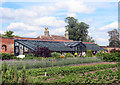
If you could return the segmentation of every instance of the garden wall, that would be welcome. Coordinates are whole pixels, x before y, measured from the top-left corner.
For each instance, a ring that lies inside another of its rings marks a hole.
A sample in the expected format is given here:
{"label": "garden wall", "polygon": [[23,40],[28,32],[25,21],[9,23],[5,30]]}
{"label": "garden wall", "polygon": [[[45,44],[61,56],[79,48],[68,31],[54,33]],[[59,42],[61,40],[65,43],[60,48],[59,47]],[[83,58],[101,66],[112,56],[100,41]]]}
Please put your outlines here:
{"label": "garden wall", "polygon": [[10,53],[14,54],[14,38],[0,38],[0,42],[3,42],[1,43],[0,44],[0,48],[1,46],[0,51],[0,52],[5,53]]}

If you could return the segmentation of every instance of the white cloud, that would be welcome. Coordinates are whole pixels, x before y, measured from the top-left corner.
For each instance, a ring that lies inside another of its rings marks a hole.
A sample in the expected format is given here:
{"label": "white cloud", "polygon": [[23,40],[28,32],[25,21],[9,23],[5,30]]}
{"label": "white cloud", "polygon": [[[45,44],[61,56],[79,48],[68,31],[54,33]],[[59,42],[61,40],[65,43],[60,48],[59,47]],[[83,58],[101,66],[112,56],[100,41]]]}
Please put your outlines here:
{"label": "white cloud", "polygon": [[11,30],[15,32],[13,33],[16,35],[18,35],[22,37],[36,37],[43,34],[44,28],[42,27],[35,26],[22,23],[17,22],[15,23],[11,23],[7,28],[7,30]]}
{"label": "white cloud", "polygon": [[99,30],[104,31],[105,30],[118,29],[118,22],[114,22],[112,23],[111,23],[100,28],[99,29]]}
{"label": "white cloud", "polygon": [[4,31],[0,31],[1,34],[4,34]]}
{"label": "white cloud", "polygon": [[98,38],[97,40],[101,42],[105,42],[109,40],[106,38]]}
{"label": "white cloud", "polygon": [[64,26],[63,28],[56,28],[55,30],[51,30],[50,32],[51,34],[60,35],[64,36],[66,28],[65,30]]}
{"label": "white cloud", "polygon": [[67,13],[67,16],[72,17],[76,17],[76,14],[74,13]]}
{"label": "white cloud", "polygon": [[0,18],[4,24],[4,22],[6,22],[15,21],[13,20],[24,22],[29,22],[31,24],[30,22],[33,21],[34,21],[34,19],[46,16],[47,18],[50,14],[50,16],[54,15],[59,14],[59,11],[65,11],[64,15],[71,16],[75,17],[76,15],[76,13],[92,13],[95,9],[91,7],[84,5],[86,4],[81,1],[75,0],[76,1],[71,0],[69,1],[56,1],[55,4],[54,4],[50,6],[46,5],[47,6],[42,5],[44,6],[32,6],[27,8],[19,9],[6,8],[0,7],[0,13],[1,11]]}
{"label": "white cloud", "polygon": [[66,9],[70,12],[77,13],[91,13],[95,11],[95,8],[86,6],[83,2],[84,1],[76,0],[71,0],[67,1],[63,1],[65,2],[61,1],[56,3],[56,7],[58,7],[60,9]]}
{"label": "white cloud", "polygon": [[38,26],[34,26],[30,25],[32,26],[22,23],[12,23],[6,28],[10,30],[14,30],[18,31],[16,30],[20,31],[18,30],[25,31],[34,31],[41,30],[41,28],[36,27]]}
{"label": "white cloud", "polygon": [[37,16],[43,16],[52,14],[56,11],[57,11],[56,7],[52,6],[35,6],[31,8],[33,9],[32,10],[36,13],[39,15]]}
{"label": "white cloud", "polygon": [[34,20],[36,21],[32,23],[35,23],[36,25],[47,26],[58,27],[65,26],[65,24],[64,20],[58,20],[54,17],[42,17]]}
{"label": "white cloud", "polygon": [[37,37],[35,36],[39,36],[37,32],[29,32],[23,35],[25,36],[29,36],[27,37],[32,36],[33,38],[33,36]]}

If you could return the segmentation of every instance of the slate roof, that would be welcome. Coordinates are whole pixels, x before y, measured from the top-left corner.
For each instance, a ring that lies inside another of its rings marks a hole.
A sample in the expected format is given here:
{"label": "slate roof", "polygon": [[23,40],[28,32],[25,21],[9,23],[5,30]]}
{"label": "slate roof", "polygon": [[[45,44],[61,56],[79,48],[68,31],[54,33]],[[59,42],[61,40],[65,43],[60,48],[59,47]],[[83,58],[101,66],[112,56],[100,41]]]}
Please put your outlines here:
{"label": "slate roof", "polygon": [[90,49],[90,50],[95,51],[99,51],[103,49],[103,48],[100,47],[94,44],[83,43],[79,44],[81,43],[79,41],[69,42],[63,42],[51,41],[47,41],[33,40],[29,40],[15,39],[15,42],[17,42],[32,50],[35,51],[35,49],[39,44],[39,47],[47,47],[52,51],[67,51],[71,52],[75,50],[72,48],[78,46],[81,47],[81,46],[78,45],[82,45],[86,48],[82,50],[85,51],[86,51]]}
{"label": "slate roof", "polygon": [[86,51],[89,50],[96,51],[105,50],[106,52],[106,50],[94,44],[90,44],[84,43],[86,47]]}
{"label": "slate roof", "polygon": [[64,42],[60,42],[50,41],[46,41],[32,40],[15,40],[15,42],[17,42],[32,50],[34,51],[36,47],[36,46],[43,47],[50,47],[48,48],[52,51],[73,51],[73,49],[67,46],[65,46]]}

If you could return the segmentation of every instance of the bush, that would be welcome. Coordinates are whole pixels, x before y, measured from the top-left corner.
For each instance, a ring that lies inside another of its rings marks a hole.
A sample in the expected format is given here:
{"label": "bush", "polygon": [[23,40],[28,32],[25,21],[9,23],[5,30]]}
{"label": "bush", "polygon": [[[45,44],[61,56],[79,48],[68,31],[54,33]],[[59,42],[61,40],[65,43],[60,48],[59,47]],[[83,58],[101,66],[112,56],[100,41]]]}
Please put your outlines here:
{"label": "bush", "polygon": [[56,58],[60,58],[60,53],[54,52],[50,54],[52,55],[51,56]]}
{"label": "bush", "polygon": [[120,52],[120,50],[117,50],[113,49],[109,52],[113,53]]}
{"label": "bush", "polygon": [[120,52],[115,52],[117,53],[110,53],[112,54],[107,53],[103,53],[103,60],[106,61],[113,62],[114,61],[119,62],[120,60]]}
{"label": "bush", "polygon": [[86,55],[90,57],[92,57],[92,51],[91,50],[87,50]]}
{"label": "bush", "polygon": [[60,58],[65,58],[65,56],[64,55],[60,55]]}
{"label": "bush", "polygon": [[50,57],[51,55],[50,56],[51,53],[48,47],[41,47],[37,46],[37,48],[35,50],[35,56],[40,57]]}
{"label": "bush", "polygon": [[4,53],[0,54],[2,55],[2,60],[8,60],[13,59],[17,59],[16,55],[15,57],[14,54]]}
{"label": "bush", "polygon": [[69,53],[66,53],[65,55],[66,59],[68,57],[73,57],[73,54]]}
{"label": "bush", "polygon": [[25,57],[22,59],[34,59],[35,55],[33,54],[25,54]]}

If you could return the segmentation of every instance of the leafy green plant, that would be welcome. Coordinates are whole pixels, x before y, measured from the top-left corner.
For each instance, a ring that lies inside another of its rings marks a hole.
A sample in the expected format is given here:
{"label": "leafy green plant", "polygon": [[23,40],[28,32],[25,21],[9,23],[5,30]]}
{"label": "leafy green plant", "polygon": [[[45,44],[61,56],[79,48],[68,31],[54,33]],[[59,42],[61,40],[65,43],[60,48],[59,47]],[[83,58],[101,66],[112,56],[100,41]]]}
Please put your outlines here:
{"label": "leafy green plant", "polygon": [[94,56],[93,55],[91,50],[87,50],[86,55],[90,57]]}
{"label": "leafy green plant", "polygon": [[73,54],[69,53],[66,53],[65,56],[67,59],[69,57],[73,57]]}
{"label": "leafy green plant", "polygon": [[8,60],[13,59],[17,59],[16,55],[15,57],[14,54],[5,53],[1,53],[0,55],[2,55],[2,60]]}
{"label": "leafy green plant", "polygon": [[119,58],[120,54],[119,52],[115,52],[117,53],[110,53],[112,54],[106,53],[104,53],[103,56],[104,61],[109,61],[113,62],[114,61],[118,61],[116,62],[120,61],[120,56]]}
{"label": "leafy green plant", "polygon": [[51,56],[56,58],[60,58],[60,53],[54,52],[50,54],[52,55]]}

